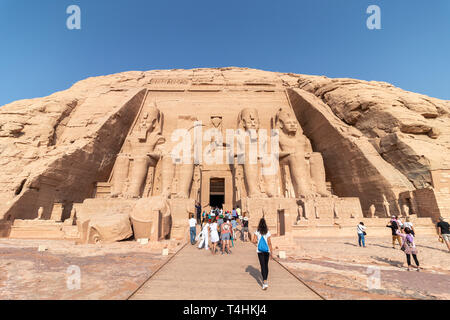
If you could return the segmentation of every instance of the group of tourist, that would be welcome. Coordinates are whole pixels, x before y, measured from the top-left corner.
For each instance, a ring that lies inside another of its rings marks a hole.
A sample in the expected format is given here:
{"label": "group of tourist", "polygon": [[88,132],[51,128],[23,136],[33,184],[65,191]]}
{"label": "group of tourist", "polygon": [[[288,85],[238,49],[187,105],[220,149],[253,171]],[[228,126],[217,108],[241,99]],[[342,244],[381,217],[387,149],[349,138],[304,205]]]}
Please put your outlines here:
{"label": "group of tourist", "polygon": [[[418,251],[415,242],[416,233],[412,222],[411,222],[409,217],[406,217],[405,222],[402,222],[398,216],[393,215],[386,227],[390,228],[392,233],[392,246],[395,250],[396,241],[397,242],[401,250],[405,253],[409,272],[411,269],[411,255],[416,265],[416,270],[419,271],[420,267],[417,255]],[[442,217],[440,217],[437,226],[439,241],[444,242],[450,253],[450,224]],[[357,226],[358,242],[359,246],[365,247],[366,226],[361,221]]]}
{"label": "group of tourist", "polygon": [[[198,249],[204,248],[207,250],[211,249],[211,254],[216,254],[219,247],[222,254],[226,253],[230,254],[232,253],[231,249],[234,245],[238,232],[244,242],[248,240],[248,218],[241,215],[241,210],[239,207],[235,208],[231,211],[225,211],[221,208],[217,207],[213,207],[209,212],[204,211],[199,217],[198,214],[196,220],[192,214],[189,221],[191,244],[194,245],[198,240]],[[197,224],[200,224],[200,233],[196,235],[196,228]],[[198,213],[198,204],[196,207]]]}
{"label": "group of tourist", "polygon": [[[249,232],[248,225],[248,219],[245,215],[241,215],[241,211],[239,207],[235,208],[230,212],[214,206],[208,214],[205,210],[201,215],[201,229],[198,235],[196,233],[198,219],[191,215],[189,220],[191,245],[195,245],[198,241],[198,249],[210,250],[211,254],[215,255],[220,247],[221,254],[232,254],[231,247],[234,247],[234,242],[237,238],[239,232],[241,240],[245,242],[248,241]],[[262,279],[263,279],[262,288],[265,291],[268,287],[268,267],[269,259],[273,252],[270,238],[271,236],[264,218],[261,218],[257,228],[250,240],[256,245],[257,256],[260,263]],[[198,210],[198,203],[196,206]]]}

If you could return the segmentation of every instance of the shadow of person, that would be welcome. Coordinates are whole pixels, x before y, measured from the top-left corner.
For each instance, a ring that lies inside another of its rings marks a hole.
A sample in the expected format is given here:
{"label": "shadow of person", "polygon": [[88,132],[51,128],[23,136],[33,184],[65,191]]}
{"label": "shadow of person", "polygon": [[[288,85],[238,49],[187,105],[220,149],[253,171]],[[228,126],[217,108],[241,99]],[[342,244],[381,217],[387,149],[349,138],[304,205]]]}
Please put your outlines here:
{"label": "shadow of person", "polygon": [[258,285],[262,286],[262,279],[260,270],[259,270],[254,267],[250,265],[249,264],[245,270],[248,273],[257,281]]}
{"label": "shadow of person", "polygon": [[416,245],[416,247],[421,247],[435,250],[444,252],[448,252],[447,250],[436,248],[424,245]]}
{"label": "shadow of person", "polygon": [[343,244],[348,245],[349,245],[357,247],[359,245],[352,243],[346,242]]}
{"label": "shadow of person", "polygon": [[382,257],[374,256],[370,257],[373,258],[375,260],[391,265],[395,267],[402,268],[404,264],[403,262],[399,261],[392,260]]}
{"label": "shadow of person", "polygon": [[373,244],[371,245],[376,246],[389,249],[390,247],[392,250],[392,246],[388,246],[379,244]]}

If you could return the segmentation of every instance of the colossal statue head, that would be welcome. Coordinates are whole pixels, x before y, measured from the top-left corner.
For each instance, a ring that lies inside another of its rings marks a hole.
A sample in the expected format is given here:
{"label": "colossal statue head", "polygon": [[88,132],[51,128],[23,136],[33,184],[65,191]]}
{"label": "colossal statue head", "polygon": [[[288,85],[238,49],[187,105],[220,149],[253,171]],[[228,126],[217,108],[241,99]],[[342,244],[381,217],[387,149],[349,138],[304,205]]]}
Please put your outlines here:
{"label": "colossal statue head", "polygon": [[246,130],[255,129],[253,130],[258,130],[259,128],[259,116],[257,110],[254,108],[244,108],[240,113],[238,117],[238,122],[240,127],[242,127]]}
{"label": "colossal statue head", "polygon": [[145,116],[146,119],[149,124],[149,131],[152,132],[155,130],[160,131],[161,129],[161,113],[159,109],[157,107],[155,102],[154,105],[150,108],[148,112]]}
{"label": "colossal statue head", "polygon": [[276,128],[278,128],[282,129],[284,133],[289,134],[293,134],[297,133],[298,130],[299,132],[299,125],[295,117],[291,112],[284,109],[280,108],[277,113],[275,119],[275,124]]}

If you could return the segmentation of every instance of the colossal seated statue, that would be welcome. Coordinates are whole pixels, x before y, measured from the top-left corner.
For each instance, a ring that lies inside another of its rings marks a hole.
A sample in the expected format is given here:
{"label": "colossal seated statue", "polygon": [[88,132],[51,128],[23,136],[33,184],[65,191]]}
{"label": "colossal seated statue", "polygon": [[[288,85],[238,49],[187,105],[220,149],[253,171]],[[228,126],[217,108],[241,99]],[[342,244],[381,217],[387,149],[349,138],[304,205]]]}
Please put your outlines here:
{"label": "colossal seated statue", "polygon": [[267,196],[260,189],[258,166],[258,156],[257,151],[258,143],[258,135],[257,131],[260,125],[258,111],[254,108],[245,108],[238,114],[238,128],[245,131],[246,135],[241,130],[242,139],[238,139],[238,153],[237,151],[238,162],[243,163],[244,179],[247,186],[247,195],[251,198],[259,198]]}
{"label": "colossal seated statue", "polygon": [[[193,130],[197,124],[197,118],[189,115],[180,115],[178,118],[177,129],[181,129],[180,133],[184,134],[178,138],[181,138],[181,142],[177,141],[172,141],[165,143],[162,149],[162,171],[161,175],[162,181],[162,191],[161,195],[165,198],[188,199],[190,195],[194,171],[194,161],[193,157],[194,151],[194,147]],[[174,184],[175,180],[177,182],[176,189]]]}
{"label": "colossal seated statue", "polygon": [[145,114],[139,126],[134,128],[130,135],[126,139],[122,151],[117,157],[113,174],[111,196],[116,197],[123,196],[132,198],[136,198],[140,197],[149,166],[155,166],[161,155],[161,145],[166,141],[161,134],[161,112],[154,106]]}
{"label": "colossal seated statue", "polygon": [[322,157],[320,153],[312,152],[312,147],[308,138],[303,133],[301,128],[292,112],[280,108],[277,113],[274,120],[274,128],[279,129],[279,160],[281,165],[288,165],[291,179],[294,189],[296,197],[312,198],[315,195],[325,196],[331,196],[326,187],[326,181],[324,165]]}

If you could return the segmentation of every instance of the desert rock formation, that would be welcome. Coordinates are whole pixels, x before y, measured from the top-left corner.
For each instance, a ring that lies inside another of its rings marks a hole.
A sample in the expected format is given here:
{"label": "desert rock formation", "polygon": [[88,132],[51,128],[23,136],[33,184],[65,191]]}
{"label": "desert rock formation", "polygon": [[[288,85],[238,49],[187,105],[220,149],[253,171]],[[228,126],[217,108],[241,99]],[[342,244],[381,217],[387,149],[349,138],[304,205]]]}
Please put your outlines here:
{"label": "desert rock formation", "polygon": [[[383,194],[387,197],[393,213],[400,213],[400,206],[408,204],[413,214],[422,211],[422,216],[450,215],[450,204],[437,203],[432,209],[426,199],[419,203],[407,203],[401,199],[410,199],[412,193],[418,190],[417,198],[430,198],[429,192],[448,194],[450,183],[450,102],[402,90],[387,83],[349,79],[331,79],[326,77],[270,72],[252,69],[231,67],[210,69],[135,71],[85,79],[77,83],[67,90],[55,93],[47,97],[13,102],[0,108],[0,221],[6,223],[15,219],[36,219],[40,207],[44,208],[42,219],[50,219],[54,203],[65,203],[62,221],[69,217],[73,204],[95,196],[96,182],[108,180],[116,158],[145,98],[146,88],[173,87],[177,90],[233,92],[237,89],[269,95],[274,89],[285,90],[298,121],[311,142],[313,151],[322,153],[327,180],[331,185],[334,194],[340,197],[359,197],[364,213],[375,203],[377,216],[383,211]],[[242,106],[259,107],[251,105],[251,101],[243,101]]]}

